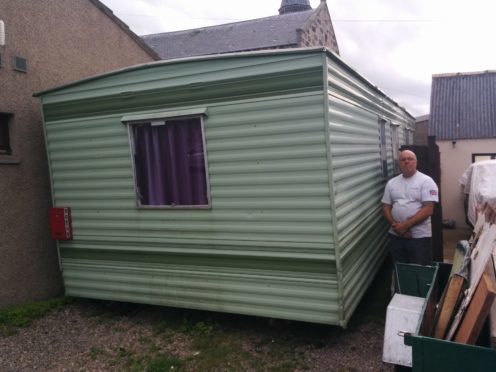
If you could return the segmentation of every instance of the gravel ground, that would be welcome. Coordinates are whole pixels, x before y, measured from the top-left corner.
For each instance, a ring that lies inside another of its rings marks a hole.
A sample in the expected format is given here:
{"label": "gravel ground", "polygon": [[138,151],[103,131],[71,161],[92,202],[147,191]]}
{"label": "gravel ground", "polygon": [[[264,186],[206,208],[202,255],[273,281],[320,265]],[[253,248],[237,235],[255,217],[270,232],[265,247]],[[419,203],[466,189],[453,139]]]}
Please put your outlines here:
{"label": "gravel ground", "polygon": [[[154,351],[173,356],[177,359],[194,361],[182,366],[182,370],[198,370],[198,364],[194,363],[195,355],[199,354],[193,344],[194,335],[184,330],[179,330],[164,337],[164,333],[157,332],[157,320],[166,312],[181,313],[183,318],[186,311],[148,306],[127,306],[124,311],[118,307],[111,310],[103,303],[94,301],[76,301],[50,313],[10,336],[0,336],[0,370],[5,371],[83,371],[140,370],[140,364],[136,364],[140,355],[150,355],[150,344]],[[236,370],[280,370],[337,371],[380,371],[391,370],[390,366],[381,361],[383,334],[383,323],[376,321],[363,322],[352,326],[345,330],[337,327],[278,321],[269,322],[265,319],[197,312],[186,316],[209,319],[206,324],[213,323],[242,339],[243,343],[236,345],[246,360],[257,357],[259,361],[255,364],[243,362],[235,366],[223,361],[208,369],[221,371]],[[297,363],[286,364],[277,358],[286,358]]]}
{"label": "gravel ground", "polygon": [[20,328],[10,335],[0,334],[0,372],[11,371],[220,371],[392,371],[392,366],[381,362],[385,314],[390,294],[390,271],[386,266],[376,278],[357,309],[347,328],[235,315],[131,304],[76,299],[34,321],[27,328]]}

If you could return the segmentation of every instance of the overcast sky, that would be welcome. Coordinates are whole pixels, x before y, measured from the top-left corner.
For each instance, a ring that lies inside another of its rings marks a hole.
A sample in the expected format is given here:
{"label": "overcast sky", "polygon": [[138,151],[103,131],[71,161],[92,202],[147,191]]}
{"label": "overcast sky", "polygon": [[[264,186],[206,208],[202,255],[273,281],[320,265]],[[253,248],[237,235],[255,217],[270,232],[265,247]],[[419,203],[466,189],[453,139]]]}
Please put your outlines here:
{"label": "overcast sky", "polygon": [[[496,70],[496,2],[489,0],[328,0],[327,4],[330,12],[342,59],[357,71],[415,116],[429,113],[430,86],[432,74]],[[113,0],[101,0],[106,5],[138,35],[174,31],[277,15],[281,0],[135,0],[131,1]],[[309,0],[314,9],[319,5],[320,0]]]}

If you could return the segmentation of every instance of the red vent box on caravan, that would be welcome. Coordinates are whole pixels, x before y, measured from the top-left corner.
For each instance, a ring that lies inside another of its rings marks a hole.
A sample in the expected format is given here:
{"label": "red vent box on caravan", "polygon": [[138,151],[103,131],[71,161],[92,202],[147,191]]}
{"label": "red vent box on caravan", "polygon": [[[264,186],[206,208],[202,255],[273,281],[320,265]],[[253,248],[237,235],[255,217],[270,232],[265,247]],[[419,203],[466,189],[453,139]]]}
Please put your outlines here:
{"label": "red vent box on caravan", "polygon": [[73,236],[72,228],[71,213],[71,207],[51,207],[50,210],[50,220],[51,238],[54,240],[72,240]]}

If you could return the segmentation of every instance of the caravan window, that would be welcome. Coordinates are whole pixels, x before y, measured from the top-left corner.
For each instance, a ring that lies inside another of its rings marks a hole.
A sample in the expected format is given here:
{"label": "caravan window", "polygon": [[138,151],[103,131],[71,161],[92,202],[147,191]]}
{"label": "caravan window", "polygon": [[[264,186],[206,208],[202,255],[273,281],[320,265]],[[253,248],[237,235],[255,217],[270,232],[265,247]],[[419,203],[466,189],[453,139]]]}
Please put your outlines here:
{"label": "caravan window", "polygon": [[394,123],[391,123],[391,136],[392,146],[393,170],[394,174],[398,174],[400,173],[399,164],[399,135],[398,131],[399,125]]}
{"label": "caravan window", "polygon": [[205,144],[203,129],[203,116],[181,118],[157,119],[146,121],[128,122],[133,156],[135,183],[138,206],[143,207],[190,208],[209,207],[210,203],[207,172]]}
{"label": "caravan window", "polygon": [[408,128],[404,128],[404,143],[407,145],[413,144],[411,142],[411,132]]}
{"label": "caravan window", "polygon": [[387,160],[386,145],[387,145],[386,140],[386,121],[383,119],[379,119],[379,137],[380,149],[381,163],[382,175],[384,179],[388,178]]}

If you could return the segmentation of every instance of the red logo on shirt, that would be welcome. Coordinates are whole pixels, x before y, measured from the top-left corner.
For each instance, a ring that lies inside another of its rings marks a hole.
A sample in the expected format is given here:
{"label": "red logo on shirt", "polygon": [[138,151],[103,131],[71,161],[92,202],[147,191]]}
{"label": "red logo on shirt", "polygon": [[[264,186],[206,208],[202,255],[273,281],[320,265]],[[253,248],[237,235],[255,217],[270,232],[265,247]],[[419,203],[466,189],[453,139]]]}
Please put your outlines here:
{"label": "red logo on shirt", "polygon": [[437,196],[437,191],[435,190],[430,190],[430,195],[433,196]]}

